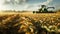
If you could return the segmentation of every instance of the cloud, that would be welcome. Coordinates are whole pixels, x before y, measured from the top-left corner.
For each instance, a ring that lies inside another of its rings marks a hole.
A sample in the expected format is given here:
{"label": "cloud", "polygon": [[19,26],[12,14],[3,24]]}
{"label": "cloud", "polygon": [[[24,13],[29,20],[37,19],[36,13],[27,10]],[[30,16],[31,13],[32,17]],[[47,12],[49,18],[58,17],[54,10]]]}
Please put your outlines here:
{"label": "cloud", "polygon": [[[39,9],[41,5],[47,5],[54,0],[48,0],[44,2],[40,3],[42,2],[39,3],[31,4],[26,3],[29,1],[27,0],[1,0],[3,1],[0,0],[0,5],[2,6],[0,6],[0,10],[1,8],[4,9],[8,9],[21,10],[32,10],[30,11],[38,10],[38,7]],[[5,4],[3,5],[1,5],[1,4]]]}
{"label": "cloud", "polygon": [[41,3],[47,5],[54,0],[46,0],[48,1]]}
{"label": "cloud", "polygon": [[47,0],[47,1],[40,3],[32,4],[27,6],[26,8],[29,9],[34,10],[32,11],[37,10],[39,9],[37,8],[41,8],[41,5],[47,5],[54,0]]}
{"label": "cloud", "polygon": [[8,4],[14,4],[12,5],[17,4],[24,4],[28,1],[26,0],[5,0],[5,2],[3,3]]}

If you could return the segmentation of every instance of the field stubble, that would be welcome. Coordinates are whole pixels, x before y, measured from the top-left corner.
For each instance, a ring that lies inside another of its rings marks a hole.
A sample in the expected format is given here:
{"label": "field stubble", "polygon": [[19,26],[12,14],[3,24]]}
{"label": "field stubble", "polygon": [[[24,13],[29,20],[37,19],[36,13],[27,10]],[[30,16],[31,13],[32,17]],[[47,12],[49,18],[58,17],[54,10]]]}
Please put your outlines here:
{"label": "field stubble", "polygon": [[[59,26],[60,26],[60,13],[35,13],[35,14],[32,13],[30,12],[30,13],[29,12],[26,12],[26,13],[14,13],[14,12],[11,12],[9,13],[8,12],[6,13],[6,12],[5,13],[0,13],[0,30],[1,32],[6,31],[7,28],[9,30],[9,32],[14,33],[14,34],[17,34],[17,32],[21,33],[21,32],[25,32],[26,34],[30,33],[30,34],[34,34],[35,33],[37,34],[38,32],[36,33],[36,31],[33,30],[36,29],[40,28],[41,25],[41,28],[45,28],[48,31],[50,32],[52,31],[52,32],[60,32],[60,27]],[[15,31],[14,29],[16,29]],[[13,32],[11,32],[13,30]],[[29,31],[30,28],[30,31]],[[39,25],[37,26],[37,25]],[[13,29],[11,30],[11,29]],[[40,30],[40,29],[39,29]],[[37,30],[38,31],[38,30]],[[29,31],[29,32],[28,32]],[[6,32],[5,32],[6,33]],[[15,33],[14,32],[15,32]]]}

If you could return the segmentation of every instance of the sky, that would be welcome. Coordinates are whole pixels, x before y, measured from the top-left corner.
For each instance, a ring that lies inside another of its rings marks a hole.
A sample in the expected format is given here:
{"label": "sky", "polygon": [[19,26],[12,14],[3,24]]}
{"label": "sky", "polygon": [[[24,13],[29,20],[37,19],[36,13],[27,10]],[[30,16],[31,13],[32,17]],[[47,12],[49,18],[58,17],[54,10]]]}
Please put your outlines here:
{"label": "sky", "polygon": [[37,11],[40,7],[41,9],[41,5],[46,5],[48,7],[55,7],[56,9],[54,10],[60,9],[60,0],[0,0],[0,10],[26,10]]}

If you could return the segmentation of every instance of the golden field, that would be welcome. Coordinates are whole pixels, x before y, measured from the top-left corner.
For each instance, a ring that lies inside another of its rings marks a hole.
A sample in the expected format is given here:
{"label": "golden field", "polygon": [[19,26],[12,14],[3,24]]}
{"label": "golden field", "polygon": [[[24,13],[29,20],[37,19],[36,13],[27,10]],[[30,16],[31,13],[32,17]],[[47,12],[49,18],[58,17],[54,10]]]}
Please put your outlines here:
{"label": "golden field", "polygon": [[[59,28],[60,24],[60,12],[54,13],[34,13],[34,14],[31,12],[21,12],[23,13],[17,12],[0,12],[0,33],[5,34],[10,34],[8,33],[12,34],[52,34],[52,32],[55,32],[53,34],[59,34],[60,32],[60,26]],[[47,33],[46,32],[47,30]]]}

